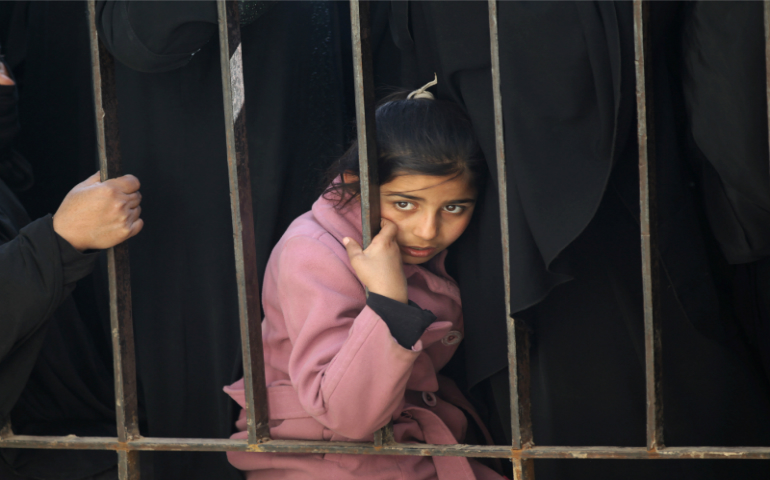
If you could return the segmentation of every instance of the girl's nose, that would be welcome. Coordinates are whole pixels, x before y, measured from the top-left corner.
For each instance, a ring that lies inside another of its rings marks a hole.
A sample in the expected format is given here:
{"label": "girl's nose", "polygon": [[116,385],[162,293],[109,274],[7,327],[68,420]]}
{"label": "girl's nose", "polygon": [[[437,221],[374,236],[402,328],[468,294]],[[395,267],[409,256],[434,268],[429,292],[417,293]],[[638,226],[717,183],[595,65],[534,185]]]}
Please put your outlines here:
{"label": "girl's nose", "polygon": [[428,214],[423,216],[420,218],[416,227],[414,233],[418,238],[425,240],[430,240],[434,239],[437,235],[438,227],[438,222],[435,215]]}

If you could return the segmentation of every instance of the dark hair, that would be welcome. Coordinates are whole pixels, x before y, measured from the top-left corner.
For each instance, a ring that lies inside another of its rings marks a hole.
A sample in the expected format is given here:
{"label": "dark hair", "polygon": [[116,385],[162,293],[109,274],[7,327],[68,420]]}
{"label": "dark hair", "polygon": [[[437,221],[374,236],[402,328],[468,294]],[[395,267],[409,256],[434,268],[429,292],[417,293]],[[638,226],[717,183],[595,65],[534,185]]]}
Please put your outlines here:
{"label": "dark hair", "polygon": [[[478,187],[486,169],[483,155],[473,132],[470,120],[461,108],[453,102],[421,98],[417,99],[406,99],[410,91],[399,91],[384,98],[375,110],[378,154],[378,176],[380,185],[387,183],[399,174],[414,174],[440,176],[469,174]],[[341,208],[360,193],[359,182],[345,183],[341,174],[348,173],[359,174],[358,144],[355,140],[352,145],[327,171],[327,187],[322,196],[337,201],[337,207]]]}

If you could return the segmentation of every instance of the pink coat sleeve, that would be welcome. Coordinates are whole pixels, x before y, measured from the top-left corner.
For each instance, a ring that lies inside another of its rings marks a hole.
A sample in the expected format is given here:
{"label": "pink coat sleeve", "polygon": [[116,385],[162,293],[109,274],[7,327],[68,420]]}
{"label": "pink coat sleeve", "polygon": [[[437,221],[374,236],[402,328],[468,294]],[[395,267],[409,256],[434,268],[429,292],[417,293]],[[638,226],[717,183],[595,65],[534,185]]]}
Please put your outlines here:
{"label": "pink coat sleeve", "polygon": [[363,287],[349,266],[331,248],[320,240],[309,237],[296,237],[287,241],[281,253],[278,266],[277,289],[280,306],[293,347],[290,355],[289,374],[304,409],[324,426],[339,434],[352,439],[364,439],[386,424],[403,399],[407,382],[421,347],[421,341],[410,351],[396,343],[384,321],[366,305]]}

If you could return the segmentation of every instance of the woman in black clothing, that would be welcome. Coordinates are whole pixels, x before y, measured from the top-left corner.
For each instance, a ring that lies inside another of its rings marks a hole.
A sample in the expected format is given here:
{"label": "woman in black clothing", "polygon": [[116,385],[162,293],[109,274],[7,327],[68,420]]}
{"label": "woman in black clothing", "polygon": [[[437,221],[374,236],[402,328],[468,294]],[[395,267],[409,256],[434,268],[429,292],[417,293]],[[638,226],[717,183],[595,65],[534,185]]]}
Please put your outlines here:
{"label": "woman in black clothing", "polygon": [[[97,344],[99,337],[84,323],[70,295],[77,281],[90,273],[98,256],[97,250],[111,247],[137,234],[142,228],[139,181],[130,175],[101,183],[96,173],[71,190],[54,214],[31,221],[12,191],[26,190],[32,182],[30,165],[12,147],[12,142],[19,129],[16,111],[16,90],[5,64],[0,63],[0,329],[0,420],[4,426],[9,419],[16,434],[47,435],[114,435],[114,410],[110,362],[99,358]],[[113,469],[116,456],[111,452],[62,451],[2,449],[0,453],[0,475],[1,479],[52,478],[86,479]]]}

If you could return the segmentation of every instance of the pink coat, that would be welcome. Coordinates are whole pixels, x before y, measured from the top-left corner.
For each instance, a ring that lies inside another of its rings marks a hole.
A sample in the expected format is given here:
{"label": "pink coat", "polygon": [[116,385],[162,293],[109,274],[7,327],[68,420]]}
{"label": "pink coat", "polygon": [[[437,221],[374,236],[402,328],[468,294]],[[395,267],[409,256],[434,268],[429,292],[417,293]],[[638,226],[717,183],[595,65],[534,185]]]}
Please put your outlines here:
{"label": "pink coat", "polygon": [[[402,348],[391,335],[387,324],[366,305],[365,291],[350,264],[342,239],[347,236],[361,242],[360,203],[353,204],[339,212],[328,199],[318,198],[311,211],[294,220],[273,251],[265,273],[262,299],[265,313],[262,329],[272,439],[298,439],[340,441],[373,441],[373,432],[393,420],[395,441],[441,444],[462,443],[468,423],[461,407],[475,416],[468,402],[450,380],[436,375],[456,350],[464,329],[458,286],[444,271],[445,251],[432,259],[428,268],[405,264],[409,298],[438,317],[411,349]],[[444,480],[501,479],[499,475],[474,460],[460,457],[418,457],[327,454],[281,454],[229,452],[230,463],[247,473],[247,479],[377,479]],[[244,406],[243,380],[224,390]],[[244,411],[234,438],[246,438]]]}

